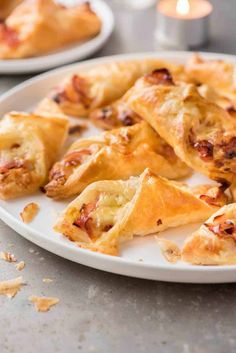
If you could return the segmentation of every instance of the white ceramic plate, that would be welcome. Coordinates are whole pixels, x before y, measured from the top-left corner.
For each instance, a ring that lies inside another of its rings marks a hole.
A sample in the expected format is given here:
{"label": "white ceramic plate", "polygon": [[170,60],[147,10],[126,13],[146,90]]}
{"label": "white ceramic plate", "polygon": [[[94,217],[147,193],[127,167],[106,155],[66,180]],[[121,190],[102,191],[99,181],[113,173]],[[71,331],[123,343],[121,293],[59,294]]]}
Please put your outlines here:
{"label": "white ceramic plate", "polygon": [[[27,239],[44,248],[60,256],[85,265],[99,269],[111,272],[130,276],[157,280],[181,282],[204,283],[236,282],[236,266],[223,266],[219,267],[209,266],[194,266],[179,262],[173,265],[164,260],[161,254],[153,236],[141,238],[136,238],[122,246],[121,257],[114,257],[92,252],[78,248],[75,244],[52,230],[52,227],[55,222],[59,212],[66,206],[67,202],[57,202],[47,198],[42,193],[11,201],[0,201],[0,218],[12,228]],[[11,90],[0,98],[0,116],[11,110],[30,110],[38,101],[42,99],[50,88],[57,84],[66,74],[78,69],[82,70],[99,63],[123,59],[130,59],[146,57],[156,57],[177,62],[184,62],[190,54],[185,52],[164,52],[160,53],[151,53],[115,56],[91,60],[86,62],[72,65],[46,73],[27,81]],[[194,224],[165,231],[161,235],[173,240],[181,245],[186,237],[198,228],[199,224]],[[33,201],[37,202],[41,208],[40,212],[33,222],[29,225],[24,224],[19,218],[19,214],[27,203]],[[189,184],[198,184],[207,181],[205,177],[195,173],[189,180]],[[208,54],[207,57],[214,58],[221,58],[235,62],[236,60],[233,56],[220,55],[216,54]],[[92,128],[85,135],[97,133],[96,129]]]}
{"label": "white ceramic plate", "polygon": [[[91,0],[90,2],[93,10],[98,14],[102,21],[102,30],[97,36],[85,42],[71,45],[64,48],[48,54],[36,57],[24,59],[16,59],[0,60],[0,74],[18,74],[44,71],[79,60],[83,59],[91,55],[98,50],[105,44],[113,30],[114,26],[114,16],[108,5],[102,0]],[[65,2],[69,0],[62,0],[59,2]]]}

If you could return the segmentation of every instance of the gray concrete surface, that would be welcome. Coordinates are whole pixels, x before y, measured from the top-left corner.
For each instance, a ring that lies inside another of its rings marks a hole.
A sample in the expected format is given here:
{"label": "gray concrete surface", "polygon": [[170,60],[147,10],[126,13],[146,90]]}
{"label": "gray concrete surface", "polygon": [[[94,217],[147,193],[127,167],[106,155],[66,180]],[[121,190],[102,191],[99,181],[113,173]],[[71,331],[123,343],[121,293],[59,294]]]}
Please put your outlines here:
{"label": "gray concrete surface", "polygon": [[[17,296],[11,301],[4,297],[0,297],[0,353],[72,353],[79,352],[116,353],[236,353],[236,335],[235,331],[236,315],[236,306],[234,302],[236,294],[236,284],[220,285],[195,285],[173,284],[141,280],[114,275],[87,268],[60,258],[43,250],[28,242],[0,221],[0,251],[12,251],[18,259],[23,259],[26,263],[26,267],[22,274],[27,284]],[[97,55],[101,56],[118,53],[152,50],[154,46],[152,35],[155,21],[155,13],[154,9],[138,12],[132,12],[117,8],[110,2],[114,8],[116,17],[116,29],[109,42]],[[235,28],[236,16],[236,0],[214,0],[213,4],[215,8],[211,21],[212,43],[204,50],[232,53],[236,52]],[[57,296],[61,302],[48,313],[36,313],[27,298],[31,294]],[[0,94],[26,79],[26,76],[0,76]],[[0,280],[12,278],[19,275],[13,265],[0,261]],[[51,283],[42,283],[45,276],[55,280]]]}

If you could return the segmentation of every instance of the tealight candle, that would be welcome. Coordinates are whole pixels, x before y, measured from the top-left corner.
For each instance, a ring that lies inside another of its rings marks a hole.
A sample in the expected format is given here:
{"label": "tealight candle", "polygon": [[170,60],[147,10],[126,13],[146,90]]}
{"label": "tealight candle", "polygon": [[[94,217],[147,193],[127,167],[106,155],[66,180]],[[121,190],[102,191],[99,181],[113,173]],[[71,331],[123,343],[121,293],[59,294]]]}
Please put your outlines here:
{"label": "tealight candle", "polygon": [[156,38],[159,44],[167,48],[178,49],[182,49],[195,48],[205,44],[208,40],[208,20],[213,8],[209,1],[205,0],[160,0],[157,6],[157,23]]}

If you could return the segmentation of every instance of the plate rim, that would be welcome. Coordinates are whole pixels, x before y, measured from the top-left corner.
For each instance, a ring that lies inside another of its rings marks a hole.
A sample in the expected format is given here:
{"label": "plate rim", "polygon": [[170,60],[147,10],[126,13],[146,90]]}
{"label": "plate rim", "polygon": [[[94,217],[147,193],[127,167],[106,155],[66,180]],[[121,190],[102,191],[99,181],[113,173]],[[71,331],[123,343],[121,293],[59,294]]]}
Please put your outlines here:
{"label": "plate rim", "polygon": [[114,30],[115,22],[114,15],[109,5],[103,0],[90,0],[90,2],[95,11],[99,14],[102,21],[102,30],[99,34],[83,43],[74,44],[70,49],[62,49],[57,52],[34,57],[19,59],[0,59],[0,74],[28,74],[36,72],[37,73],[44,71],[53,69],[63,65],[63,66],[77,60],[82,60],[99,50],[107,41]]}
{"label": "plate rim", "polygon": [[[181,267],[169,264],[154,264],[136,261],[88,251],[67,243],[59,243],[56,239],[48,237],[38,230],[32,228],[15,217],[9,212],[4,207],[0,206],[0,219],[19,234],[39,246],[59,256],[84,265],[98,269],[118,274],[146,279],[161,280],[172,282],[201,283],[215,283],[236,282],[236,265],[212,266],[197,266]],[[91,66],[101,63],[112,61],[135,59],[146,57],[157,57],[166,60],[172,56],[176,59],[177,56],[185,59],[193,54],[192,52],[166,52],[154,52],[122,54],[102,57],[64,66],[36,76],[21,83],[0,96],[0,106],[7,99],[13,96],[23,89],[40,82],[49,77],[68,72],[77,68],[86,68],[86,66]],[[236,63],[236,57],[233,55],[213,53],[199,53],[207,58],[222,58]],[[223,276],[226,273],[232,275],[228,279]],[[180,274],[181,280],[176,279],[176,273]],[[61,254],[65,248],[68,254]],[[42,239],[46,244],[39,244]],[[56,247],[56,249],[52,250],[52,247]],[[119,265],[116,269],[115,265]],[[159,273],[152,273],[156,271]]]}

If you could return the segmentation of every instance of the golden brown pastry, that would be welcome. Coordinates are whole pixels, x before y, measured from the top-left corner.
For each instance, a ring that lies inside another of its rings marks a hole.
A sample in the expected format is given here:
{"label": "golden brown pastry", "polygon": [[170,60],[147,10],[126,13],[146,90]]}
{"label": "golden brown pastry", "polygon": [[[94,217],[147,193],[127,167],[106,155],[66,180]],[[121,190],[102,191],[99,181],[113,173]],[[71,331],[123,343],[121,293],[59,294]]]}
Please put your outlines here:
{"label": "golden brown pastry", "polygon": [[15,8],[16,7],[24,0],[1,0],[0,3],[0,21],[2,21],[8,17]]}
{"label": "golden brown pastry", "polygon": [[182,259],[187,262],[198,265],[225,265],[236,264],[236,204],[234,203],[223,207],[211,216],[193,235],[186,239],[182,252]]}
{"label": "golden brown pastry", "polygon": [[186,176],[190,173],[190,169],[182,162],[178,159],[170,146],[163,140],[159,136],[146,122],[142,122],[133,126],[113,130],[110,132],[106,132],[101,135],[85,139],[80,139],[73,144],[62,160],[54,165],[49,176],[50,181],[45,188],[47,196],[59,199],[68,197],[79,194],[86,186],[95,181],[99,180],[126,179],[132,176],[138,175],[143,172],[146,167],[150,167],[155,172],[168,178],[174,179]]}
{"label": "golden brown pastry", "polygon": [[157,59],[144,59],[140,60],[131,60],[102,64],[92,68],[84,72],[79,72],[69,76],[65,80],[62,84],[55,88],[51,95],[55,102],[59,104],[64,113],[75,116],[86,116],[92,111],[98,108],[105,106],[122,97],[127,90],[134,84],[137,79],[146,73],[150,72],[154,69],[164,67],[168,67],[174,75],[178,76],[182,75],[183,67],[174,65]]}
{"label": "golden brown pastry", "polygon": [[187,187],[182,183],[171,181],[153,174],[150,169],[146,169],[140,177],[132,177],[125,181],[118,180],[114,181],[102,181],[96,182],[87,187],[80,196],[70,203],[55,226],[55,230],[63,234],[72,240],[77,242],[82,247],[101,252],[114,255],[118,254],[118,249],[119,243],[133,238],[134,235],[144,236],[165,230],[165,229],[199,221],[204,220],[213,213],[226,202],[226,197],[221,188],[214,186],[202,186],[194,188]]}
{"label": "golden brown pastry", "polygon": [[90,119],[96,126],[105,130],[109,130],[120,127],[125,126],[131,126],[142,121],[141,117],[134,113],[121,98],[107,106],[94,110],[89,116]]}
{"label": "golden brown pastry", "polygon": [[3,117],[0,123],[0,198],[5,199],[9,199],[28,194],[36,190],[46,182],[49,169],[55,161],[62,145],[65,139],[68,127],[68,120],[62,117],[45,115],[39,116],[31,114],[12,112]]}
{"label": "golden brown pastry", "polygon": [[231,108],[232,106],[236,109],[236,92],[235,69],[235,65],[232,64],[223,60],[207,60],[203,59],[199,54],[194,54],[187,63],[186,68],[186,72],[190,79],[195,83],[199,85],[199,89],[201,94],[206,98],[210,99],[224,108]]}
{"label": "golden brown pastry", "polygon": [[0,58],[5,59],[22,58],[40,55],[62,47],[68,44],[81,41],[92,37],[99,33],[101,26],[101,21],[91,9],[89,3],[86,3],[72,7],[67,8],[51,0],[26,0],[16,8],[0,27]]}
{"label": "golden brown pastry", "polygon": [[145,119],[159,134],[164,139],[173,147],[177,156],[193,169],[198,171],[217,181],[224,182],[231,182],[235,179],[236,167],[236,130],[235,119],[230,116],[225,110],[201,97],[194,85],[183,83],[179,85],[175,85],[168,70],[156,70],[156,71],[138,80],[134,87],[127,93],[126,100],[130,108]]}

